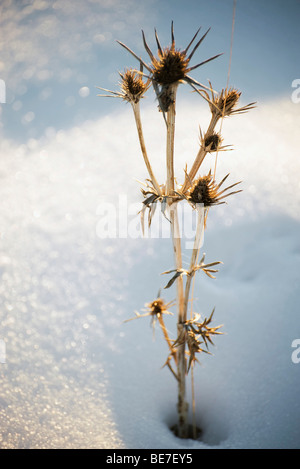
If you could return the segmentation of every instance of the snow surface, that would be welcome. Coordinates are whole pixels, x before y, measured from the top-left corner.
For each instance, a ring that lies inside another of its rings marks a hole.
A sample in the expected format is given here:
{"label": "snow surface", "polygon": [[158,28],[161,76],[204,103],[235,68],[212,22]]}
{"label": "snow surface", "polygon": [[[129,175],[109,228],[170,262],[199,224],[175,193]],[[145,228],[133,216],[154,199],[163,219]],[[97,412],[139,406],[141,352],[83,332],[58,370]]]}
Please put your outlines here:
{"label": "snow surface", "polygon": [[[215,324],[223,324],[224,335],[216,338],[212,356],[203,356],[195,370],[195,383],[198,424],[204,429],[202,441],[179,440],[168,429],[176,420],[176,383],[170,372],[163,366],[168,351],[157,328],[154,341],[149,318],[122,323],[154,298],[166,280],[159,273],[174,267],[170,239],[152,239],[100,238],[99,231],[103,202],[117,208],[120,194],[128,197],[128,203],[141,202],[138,180],[147,177],[140,154],[130,107],[122,104],[104,118],[46,137],[18,145],[6,139],[1,141],[0,180],[1,205],[0,218],[1,325],[0,337],[6,344],[6,363],[0,364],[0,448],[7,448],[296,448],[300,448],[300,364],[292,362],[292,341],[300,337],[299,301],[300,219],[299,213],[300,163],[298,152],[299,107],[285,99],[261,104],[253,112],[225,120],[223,126],[224,144],[234,144],[234,151],[219,153],[217,177],[221,178],[230,171],[229,183],[242,180],[243,192],[229,199],[227,204],[210,210],[203,248],[208,262],[223,261],[215,280],[199,274],[195,289],[194,310],[206,316],[216,307]],[[207,117],[205,106],[180,103],[177,113],[176,162],[179,179],[186,161],[190,165],[198,146],[198,123],[204,128]],[[146,105],[143,111],[146,140],[156,174],[162,174],[164,131],[161,116]],[[167,328],[175,339],[176,316],[166,318]],[[205,168],[214,163],[214,157],[208,155]],[[166,301],[175,297],[173,290],[165,293]],[[188,265],[189,251],[184,254],[184,263]]]}

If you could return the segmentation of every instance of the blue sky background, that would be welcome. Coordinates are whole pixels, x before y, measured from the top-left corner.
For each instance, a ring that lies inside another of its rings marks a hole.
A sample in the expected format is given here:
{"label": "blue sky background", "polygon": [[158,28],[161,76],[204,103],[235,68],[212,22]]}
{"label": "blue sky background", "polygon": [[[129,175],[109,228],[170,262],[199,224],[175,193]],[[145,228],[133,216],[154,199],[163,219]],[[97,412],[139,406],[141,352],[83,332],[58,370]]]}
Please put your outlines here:
{"label": "blue sky background", "polygon": [[[30,138],[38,139],[45,134],[49,136],[60,129],[68,129],[87,120],[94,120],[120,107],[120,101],[98,99],[96,85],[116,89],[119,72],[127,66],[137,66],[136,60],[116,43],[117,39],[125,43],[144,58],[148,57],[142,46],[141,29],[145,31],[148,43],[155,51],[154,28],[158,31],[161,43],[167,46],[170,42],[170,23],[174,21],[176,44],[179,49],[185,47],[200,25],[203,33],[211,26],[211,31],[193,57],[193,65],[220,52],[225,53],[220,58],[194,71],[192,76],[204,83],[211,79],[216,90],[226,86],[230,51],[233,0],[163,0],[130,1],[113,0],[61,1],[41,0],[27,1],[5,0],[1,2],[0,32],[0,77],[5,80],[7,89],[7,103],[1,105],[2,136],[21,143]],[[285,96],[290,100],[292,80],[300,78],[299,63],[299,33],[300,0],[237,0],[230,84],[241,90],[244,102],[263,101]],[[188,87],[182,91],[181,99],[193,99]]]}

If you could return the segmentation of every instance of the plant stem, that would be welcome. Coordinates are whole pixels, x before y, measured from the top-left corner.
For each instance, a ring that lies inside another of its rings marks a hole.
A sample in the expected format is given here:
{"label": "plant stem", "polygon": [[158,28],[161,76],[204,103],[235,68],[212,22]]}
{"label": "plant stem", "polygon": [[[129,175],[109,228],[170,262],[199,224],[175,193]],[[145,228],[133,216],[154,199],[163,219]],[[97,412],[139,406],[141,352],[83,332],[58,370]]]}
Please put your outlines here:
{"label": "plant stem", "polygon": [[140,145],[142,153],[150,178],[152,182],[153,186],[159,195],[162,195],[162,192],[153,172],[147,153],[144,139],[141,120],[140,113],[140,107],[139,102],[137,103],[131,102],[134,114]]}
{"label": "plant stem", "polygon": [[[205,213],[205,209],[198,204],[197,211],[198,211],[198,215],[196,233],[194,243],[193,250],[190,263],[190,267],[189,271],[192,272],[194,267],[196,266],[199,253],[204,231]],[[191,282],[192,282],[193,274],[192,274],[187,277],[185,290],[184,309],[184,317],[187,318],[187,312],[190,292]]]}
{"label": "plant stem", "polygon": [[170,339],[164,322],[162,314],[161,314],[159,315],[158,316],[158,320],[163,333],[165,339],[167,343],[171,353],[173,356],[176,364],[176,361],[177,363],[175,350]]}
{"label": "plant stem", "polygon": [[[187,413],[188,405],[186,401],[186,362],[185,353],[186,343],[184,342],[178,346],[177,353],[177,367],[178,389],[178,402],[177,406],[178,414],[178,436],[181,438],[187,438],[188,434],[188,430]],[[170,93],[171,101],[167,114],[167,130],[166,153],[167,176],[166,187],[166,194],[173,196],[175,187],[174,170],[174,149],[176,94],[178,85],[177,83],[170,86]],[[173,245],[176,266],[177,270],[182,268],[181,238],[178,218],[177,203],[170,202],[170,216]],[[184,320],[184,292],[182,275],[176,280],[177,288],[177,304],[178,316],[177,329],[178,337],[181,336]]]}
{"label": "plant stem", "polygon": [[[199,150],[192,167],[188,175],[185,179],[182,189],[181,189],[183,193],[189,188],[195,177],[207,153],[207,150],[201,145]],[[212,135],[219,118],[214,115],[212,115],[210,123],[205,135],[204,139]]]}
{"label": "plant stem", "polygon": [[174,150],[175,128],[175,118],[176,114],[175,110],[176,104],[176,95],[178,84],[177,83],[170,85],[169,94],[170,99],[172,102],[169,107],[167,114],[167,131],[166,154],[167,177],[166,188],[166,195],[173,195],[175,187],[174,168]]}
{"label": "plant stem", "polygon": [[192,407],[193,413],[192,411],[193,419],[192,423],[193,435],[193,439],[196,440],[197,438],[196,416],[196,406],[195,399],[194,380],[194,361],[191,365],[191,378],[192,396]]}
{"label": "plant stem", "polygon": [[[196,266],[199,255],[201,244],[203,238],[205,218],[205,211],[204,207],[197,207],[198,215],[196,232],[193,249],[190,265],[190,273],[193,269]],[[191,375],[192,397],[192,422],[193,438],[196,439],[197,437],[196,419],[195,410],[195,403],[194,380],[194,362],[191,365]],[[191,285],[194,275],[189,275],[187,278],[185,290],[184,311],[185,318],[187,316],[187,312],[189,300],[190,290]]]}
{"label": "plant stem", "polygon": [[[178,436],[181,438],[187,438],[188,430],[187,414],[188,406],[185,396],[186,396],[186,363],[185,352],[186,344],[185,340],[182,344],[178,345],[177,352],[177,367],[178,389],[178,402],[177,406],[178,414]],[[181,269],[182,267],[181,241],[179,229],[178,214],[177,209],[177,205],[175,202],[170,208],[170,217],[175,260],[177,269]],[[185,320],[184,313],[184,294],[183,279],[181,275],[176,281],[177,287],[177,308],[178,312],[177,331],[178,337],[183,336],[182,334]]]}

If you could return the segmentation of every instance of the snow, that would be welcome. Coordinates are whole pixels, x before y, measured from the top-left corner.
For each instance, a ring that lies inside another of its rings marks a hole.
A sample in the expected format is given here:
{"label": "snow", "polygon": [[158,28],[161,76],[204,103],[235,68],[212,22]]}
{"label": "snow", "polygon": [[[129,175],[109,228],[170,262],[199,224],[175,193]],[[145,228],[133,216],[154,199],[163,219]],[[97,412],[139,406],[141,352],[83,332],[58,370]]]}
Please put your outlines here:
{"label": "snow", "polygon": [[[215,324],[223,324],[224,335],[216,337],[211,356],[200,357],[201,364],[195,368],[197,419],[203,430],[202,441],[178,440],[168,428],[176,421],[176,383],[170,372],[162,366],[167,358],[167,348],[157,328],[154,340],[149,318],[123,323],[155,298],[166,279],[160,273],[173,267],[170,239],[99,238],[102,205],[118,208],[121,193],[133,205],[133,219],[141,200],[138,181],[146,178],[130,108],[119,102],[113,113],[70,129],[19,144],[4,138],[1,143],[0,176],[1,205],[0,218],[1,325],[0,336],[6,347],[6,362],[0,364],[0,444],[1,448],[256,448],[300,448],[300,365],[292,361],[292,341],[300,337],[299,303],[300,257],[299,230],[299,165],[298,150],[299,108],[285,99],[273,103],[261,103],[258,109],[246,115],[233,117],[224,122],[225,144],[233,143],[234,151],[219,154],[217,175],[221,178],[230,171],[229,181],[243,180],[243,192],[229,199],[228,204],[211,209],[203,248],[208,262],[223,261],[215,280],[199,274],[196,285],[194,307],[197,312],[207,316],[215,305]],[[207,109],[182,102],[178,107],[176,149],[178,175],[186,162],[190,162],[197,148],[198,122],[205,122]],[[147,105],[143,110],[146,139],[157,175],[164,157],[160,139],[163,135],[162,118]],[[165,318],[171,337],[175,338],[176,316]],[[167,301],[174,297],[175,290],[162,292]],[[184,263],[189,264],[189,250],[184,253]],[[206,168],[215,160],[209,155]]]}

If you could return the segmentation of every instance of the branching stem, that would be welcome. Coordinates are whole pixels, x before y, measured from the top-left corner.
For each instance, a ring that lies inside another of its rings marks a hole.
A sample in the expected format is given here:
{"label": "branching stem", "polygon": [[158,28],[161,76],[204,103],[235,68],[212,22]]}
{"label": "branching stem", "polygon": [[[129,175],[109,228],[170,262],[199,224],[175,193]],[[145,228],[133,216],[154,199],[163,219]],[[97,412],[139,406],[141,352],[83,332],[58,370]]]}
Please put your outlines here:
{"label": "branching stem", "polygon": [[171,353],[174,358],[176,364],[176,362],[177,362],[175,350],[170,339],[164,322],[162,313],[158,316],[158,320],[163,333],[165,339],[167,343]]}
{"label": "branching stem", "polygon": [[[208,151],[201,145],[197,155],[195,159],[191,169],[188,175],[185,179],[182,189],[181,189],[183,193],[189,188],[195,177]],[[216,125],[218,121],[218,118],[214,115],[212,115],[210,123],[207,130],[205,134],[205,138],[210,137],[213,133]]]}
{"label": "branching stem", "polygon": [[140,107],[139,102],[135,103],[136,102],[131,102],[134,114],[140,145],[145,164],[147,168],[148,172],[154,188],[157,191],[158,195],[162,195],[160,187],[156,179],[154,174],[149,160],[148,157],[146,148],[144,138],[142,126],[140,114]]}

